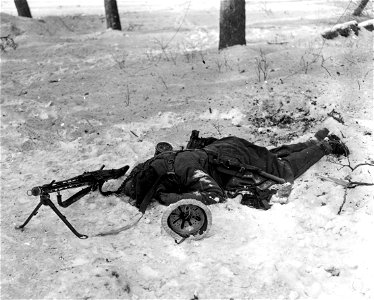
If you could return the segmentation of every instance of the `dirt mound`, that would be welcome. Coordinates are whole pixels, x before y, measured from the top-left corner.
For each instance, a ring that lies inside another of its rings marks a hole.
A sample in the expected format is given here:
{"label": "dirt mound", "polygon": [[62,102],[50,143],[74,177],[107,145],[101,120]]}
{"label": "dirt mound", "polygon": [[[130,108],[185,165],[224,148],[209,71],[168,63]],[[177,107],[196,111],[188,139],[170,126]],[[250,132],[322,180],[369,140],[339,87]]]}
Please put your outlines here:
{"label": "dirt mound", "polygon": [[83,16],[79,15],[75,16],[62,16],[64,17],[52,16],[46,17],[42,19],[33,19],[13,16],[5,13],[1,13],[1,36],[5,36],[9,35],[16,36],[27,34],[28,35],[55,36],[62,36],[74,34],[82,34],[94,31],[105,30],[105,20],[97,16]]}

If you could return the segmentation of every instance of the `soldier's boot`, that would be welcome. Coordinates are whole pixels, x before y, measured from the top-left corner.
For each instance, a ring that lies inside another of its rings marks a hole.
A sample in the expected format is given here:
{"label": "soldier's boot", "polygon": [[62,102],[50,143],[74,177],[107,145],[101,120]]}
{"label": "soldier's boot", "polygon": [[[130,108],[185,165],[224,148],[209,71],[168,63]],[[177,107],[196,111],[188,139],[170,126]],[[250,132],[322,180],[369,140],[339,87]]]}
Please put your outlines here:
{"label": "soldier's boot", "polygon": [[329,134],[329,130],[326,128],[324,128],[319,130],[314,134],[316,135],[314,135],[317,140],[320,141],[324,140],[328,135]]}
{"label": "soldier's boot", "polygon": [[350,152],[347,146],[341,141],[339,137],[333,134],[330,134],[320,142],[319,141],[319,145],[325,153],[326,155],[331,154],[335,155],[338,157],[342,155],[346,157],[350,154]]}

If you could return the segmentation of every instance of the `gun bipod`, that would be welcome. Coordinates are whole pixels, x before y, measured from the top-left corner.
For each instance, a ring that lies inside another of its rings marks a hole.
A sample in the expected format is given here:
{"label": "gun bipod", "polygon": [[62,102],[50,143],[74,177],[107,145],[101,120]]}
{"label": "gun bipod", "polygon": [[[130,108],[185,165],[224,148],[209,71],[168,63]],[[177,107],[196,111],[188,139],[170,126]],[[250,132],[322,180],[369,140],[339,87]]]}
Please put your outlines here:
{"label": "gun bipod", "polygon": [[89,237],[86,235],[80,234],[69,222],[66,218],[57,208],[53,203],[50,198],[50,196],[48,193],[44,193],[40,195],[40,201],[38,204],[23,224],[14,228],[18,229],[22,229],[26,226],[33,216],[37,214],[40,207],[43,205],[49,206],[65,224],[78,238],[82,239],[86,239]]}

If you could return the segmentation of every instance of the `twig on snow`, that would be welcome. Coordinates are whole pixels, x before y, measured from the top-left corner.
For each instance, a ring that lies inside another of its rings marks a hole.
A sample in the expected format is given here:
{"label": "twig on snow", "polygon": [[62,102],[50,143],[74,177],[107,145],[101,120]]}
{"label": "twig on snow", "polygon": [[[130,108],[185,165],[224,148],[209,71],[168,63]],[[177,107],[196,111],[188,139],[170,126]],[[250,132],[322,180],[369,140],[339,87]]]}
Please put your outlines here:
{"label": "twig on snow", "polygon": [[345,180],[332,177],[319,176],[321,179],[322,180],[330,181],[349,189],[352,189],[357,187],[358,186],[373,186],[374,184],[374,183],[360,182],[359,181]]}
{"label": "twig on snow", "polygon": [[337,121],[342,124],[344,124],[344,121],[340,113],[336,111],[335,110],[334,108],[330,113],[327,113],[327,115],[331,117]]}
{"label": "twig on snow", "polygon": [[318,176],[322,179],[320,180],[325,180],[333,182],[344,187],[344,196],[343,201],[339,208],[337,215],[340,215],[342,211],[347,199],[348,189],[352,189],[357,187],[358,186],[374,186],[374,183],[361,182],[355,181],[351,181],[351,179],[345,180],[332,177],[330,177]]}
{"label": "twig on snow", "polygon": [[374,166],[374,163],[370,162],[360,163],[355,166],[352,166],[349,157],[347,157],[348,164],[346,165],[347,164],[336,163],[342,166],[342,168],[347,167],[351,169],[351,171],[353,171],[357,169],[358,167],[365,166]]}
{"label": "twig on snow", "polygon": [[267,41],[267,44],[272,45],[282,45],[290,43],[286,41],[280,42],[273,42]]}
{"label": "twig on snow", "polygon": [[212,125],[217,131],[220,137],[222,135],[220,130],[222,126],[217,123],[218,124],[212,124]]}
{"label": "twig on snow", "polygon": [[126,93],[125,97],[126,95],[125,102],[126,106],[129,106],[130,102],[130,93],[129,86],[127,83],[126,88]]}
{"label": "twig on snow", "polygon": [[168,87],[164,78],[159,74],[159,77],[164,86],[167,91],[168,89]]}
{"label": "twig on snow", "polygon": [[87,118],[84,118],[84,119],[89,125],[92,129],[93,132],[96,132],[96,129],[95,128]]}
{"label": "twig on snow", "polygon": [[[320,179],[324,181],[326,180],[342,186],[344,187],[344,196],[342,204],[340,206],[337,214],[340,215],[342,211],[347,199],[348,189],[352,189],[357,187],[360,186],[374,186],[374,183],[365,182],[357,181],[352,181],[350,176],[346,176],[347,180],[340,179],[332,177],[319,176]],[[352,166],[349,157],[347,157],[348,164],[343,164],[332,161],[331,162],[339,165],[343,167],[342,168],[346,167],[350,168],[352,172],[358,168],[358,167],[365,166],[374,166],[374,163],[370,162],[360,163],[354,166]]]}
{"label": "twig on snow", "polygon": [[140,137],[131,130],[130,131],[134,136],[139,138]]}
{"label": "twig on snow", "polygon": [[346,202],[348,190],[349,189],[345,188],[343,201],[339,208],[337,215],[340,215]]}
{"label": "twig on snow", "polygon": [[324,65],[324,64],[326,60],[323,56],[322,54],[321,57],[321,66],[329,75],[331,78],[331,73],[329,71]]}
{"label": "twig on snow", "polygon": [[374,70],[374,69],[370,69],[372,70],[367,71],[364,76],[364,80],[365,80],[367,75]]}

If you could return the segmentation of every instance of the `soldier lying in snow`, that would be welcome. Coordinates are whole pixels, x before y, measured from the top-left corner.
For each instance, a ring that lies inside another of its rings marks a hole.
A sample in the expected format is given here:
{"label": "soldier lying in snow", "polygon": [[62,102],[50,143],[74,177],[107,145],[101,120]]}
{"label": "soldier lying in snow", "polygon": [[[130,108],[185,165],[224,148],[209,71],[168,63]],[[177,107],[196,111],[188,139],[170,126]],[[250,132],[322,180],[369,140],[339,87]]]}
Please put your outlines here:
{"label": "soldier lying in snow", "polygon": [[225,201],[229,195],[233,196],[239,193],[246,194],[241,203],[260,208],[269,208],[268,202],[272,193],[269,187],[276,183],[291,183],[324,156],[330,154],[348,156],[349,150],[336,135],[329,135],[328,129],[322,129],[315,134],[316,139],[301,143],[281,146],[271,150],[256,145],[244,139],[232,136],[220,139],[210,138],[198,138],[198,131],[193,131],[187,150],[163,152],[146,161],[134,167],[128,178],[123,183],[118,192],[123,193],[136,200],[135,204],[143,214],[152,198],[156,199],[161,203],[167,205],[174,203],[182,199],[196,199],[207,205]]}

